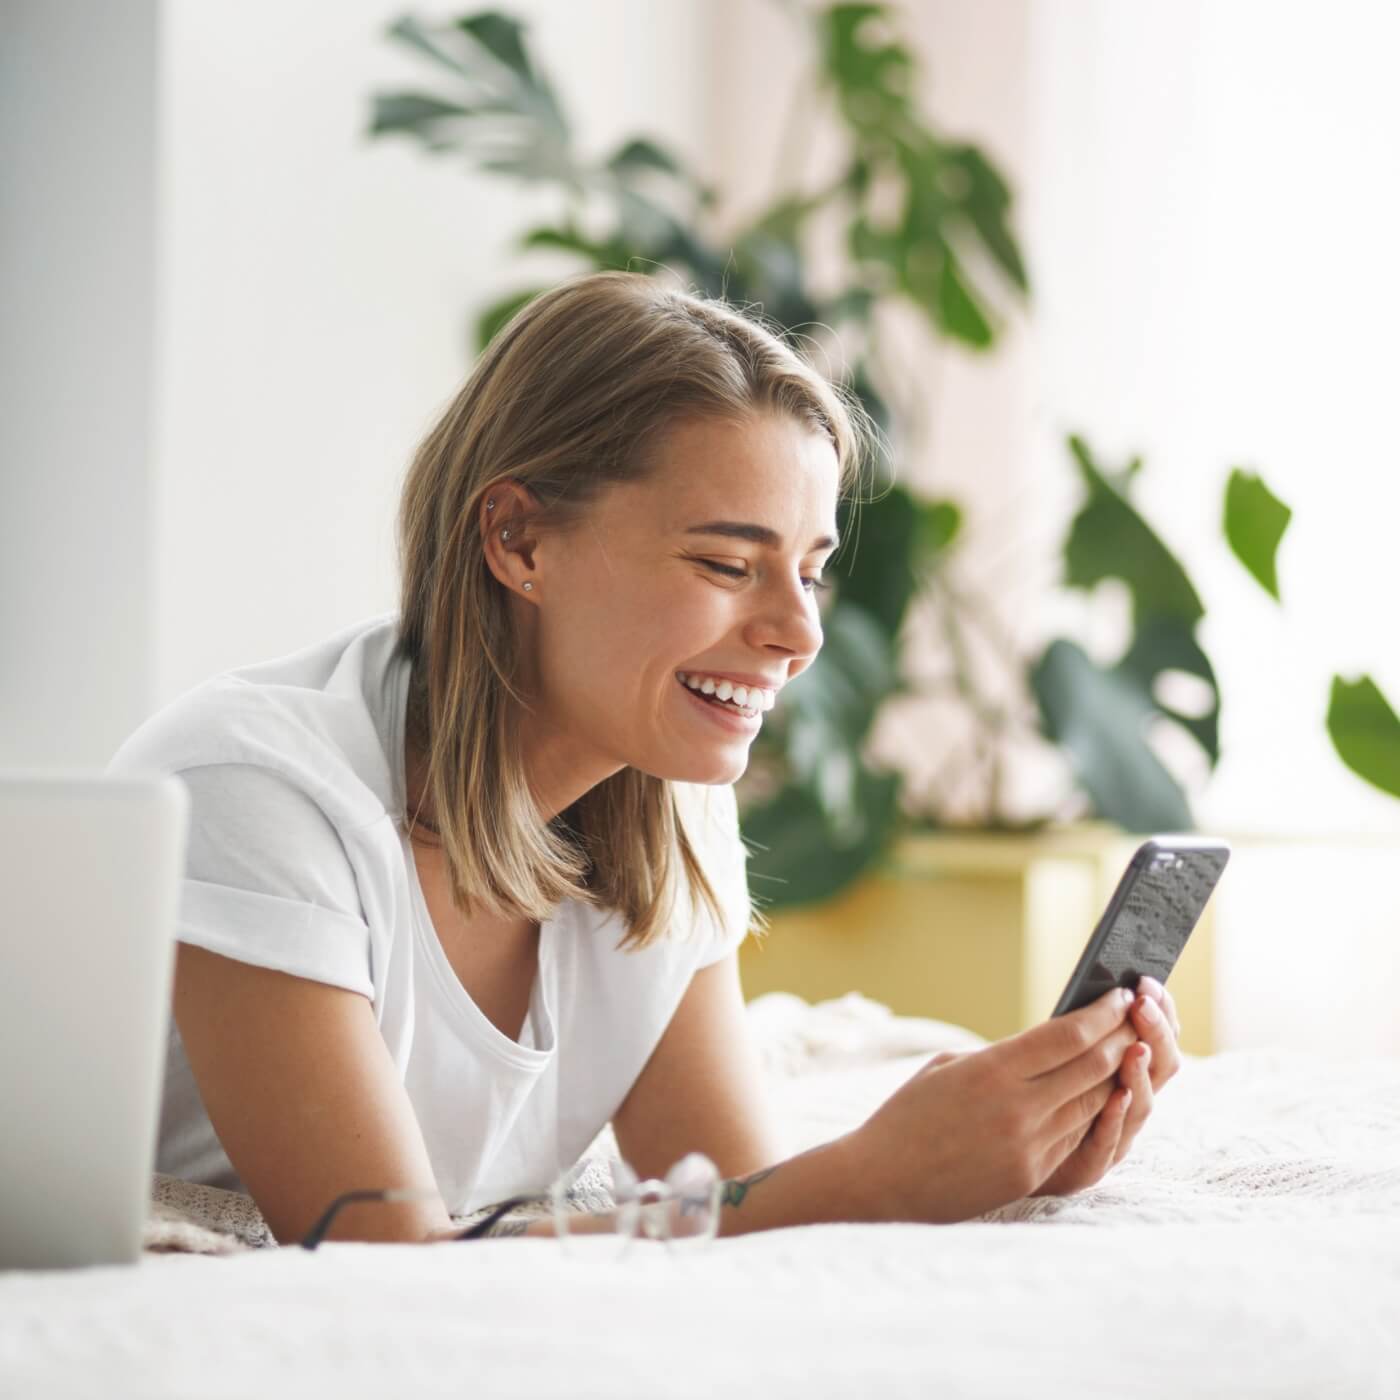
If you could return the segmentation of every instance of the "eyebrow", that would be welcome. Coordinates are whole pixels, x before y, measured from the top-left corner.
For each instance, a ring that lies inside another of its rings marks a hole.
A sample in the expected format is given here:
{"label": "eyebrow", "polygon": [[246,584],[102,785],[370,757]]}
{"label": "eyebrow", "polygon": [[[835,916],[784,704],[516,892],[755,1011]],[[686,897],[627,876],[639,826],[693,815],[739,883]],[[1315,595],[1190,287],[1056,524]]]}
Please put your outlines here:
{"label": "eyebrow", "polygon": [[[726,521],[713,521],[688,527],[685,534],[708,534],[740,539],[773,548],[781,546],[781,537],[770,528],[757,524]],[[835,536],[823,535],[813,542],[811,549],[835,548],[839,542]]]}

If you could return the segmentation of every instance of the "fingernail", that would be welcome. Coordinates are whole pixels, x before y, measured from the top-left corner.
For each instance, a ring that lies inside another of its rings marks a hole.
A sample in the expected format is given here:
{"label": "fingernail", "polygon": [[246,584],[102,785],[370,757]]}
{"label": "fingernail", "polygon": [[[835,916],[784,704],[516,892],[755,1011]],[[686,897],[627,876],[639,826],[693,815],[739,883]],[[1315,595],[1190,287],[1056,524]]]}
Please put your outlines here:
{"label": "fingernail", "polygon": [[1155,1002],[1150,998],[1145,997],[1140,1004],[1140,1010],[1145,1020],[1151,1023],[1155,1023],[1161,1020],[1161,1013]]}
{"label": "fingernail", "polygon": [[1131,1005],[1134,998],[1134,993],[1129,989],[1125,988],[1121,990],[1119,995],[1121,1003],[1125,1006]]}
{"label": "fingernail", "polygon": [[1157,979],[1145,975],[1140,978],[1138,986],[1139,992],[1146,994],[1160,1002],[1164,993],[1164,987]]}

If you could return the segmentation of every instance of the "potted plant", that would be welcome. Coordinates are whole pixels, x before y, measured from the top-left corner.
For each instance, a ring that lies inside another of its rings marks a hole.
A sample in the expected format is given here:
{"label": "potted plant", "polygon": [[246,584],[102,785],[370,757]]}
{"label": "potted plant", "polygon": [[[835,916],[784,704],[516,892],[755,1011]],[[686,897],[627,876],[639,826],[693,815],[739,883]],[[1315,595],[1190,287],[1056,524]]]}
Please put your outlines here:
{"label": "potted plant", "polygon": [[[1072,962],[1135,833],[1191,829],[1185,791],[1143,737],[1149,720],[1175,725],[1216,765],[1220,690],[1195,631],[1205,609],[1185,570],[1130,498],[1142,459],[1112,472],[1077,435],[1066,446],[1085,495],[1064,542],[1065,584],[1089,591],[1114,578],[1133,596],[1132,635],[1112,666],[1095,662],[1076,638],[1057,638],[1033,657],[1008,657],[1031,707],[1024,713],[989,703],[967,658],[967,633],[985,622],[985,609],[958,585],[960,506],[923,497],[894,481],[890,460],[877,461],[867,497],[842,506],[841,535],[860,544],[831,561],[837,583],[823,609],[824,648],[764,727],[739,792],[756,901],[774,916],[769,938],[745,946],[745,980],[751,994],[779,985],[816,997],[855,985],[893,1006],[961,1021],[996,1036],[1043,1014],[1046,989]],[[524,24],[502,11],[480,11],[434,27],[404,15],[387,32],[433,65],[441,90],[376,94],[369,135],[410,137],[503,178],[557,187],[564,212],[520,235],[519,248],[568,251],[587,267],[669,270],[703,291],[754,307],[803,354],[806,328],[837,336],[855,389],[896,457],[908,446],[878,312],[894,302],[917,310],[930,334],[986,354],[999,338],[992,297],[973,267],[987,266],[999,292],[1026,300],[1030,286],[1012,226],[1010,186],[983,151],[933,130],[913,99],[914,55],[893,34],[892,6],[833,3],[808,11],[814,61],[809,81],[829,100],[848,141],[842,173],[822,189],[785,191],[743,228],[714,228],[715,194],[657,142],[638,135],[599,160],[577,151],[554,88],[529,53]],[[918,596],[934,599],[955,688],[979,723],[978,750],[987,753],[988,799],[973,831],[951,831],[935,794],[910,794],[900,772],[879,768],[867,754],[876,717],[891,699],[907,694],[910,604]],[[1061,802],[1035,818],[1012,820],[999,807],[999,754],[1017,726],[1061,752],[1077,802],[1069,824]],[[1278,522],[1267,489],[1231,479],[1226,534],[1252,570]],[[812,288],[804,250],[811,221],[837,210],[846,222],[844,284],[825,294]],[[1364,768],[1372,762],[1379,696],[1359,686],[1336,693],[1338,748]],[[1177,998],[1189,1036],[1208,1049],[1209,931],[1192,939],[1197,971],[1182,962],[1173,984],[1198,978],[1202,994]],[[476,316],[476,350],[543,286],[515,290]],[[1166,672],[1192,676],[1203,701],[1189,713],[1160,697]]]}

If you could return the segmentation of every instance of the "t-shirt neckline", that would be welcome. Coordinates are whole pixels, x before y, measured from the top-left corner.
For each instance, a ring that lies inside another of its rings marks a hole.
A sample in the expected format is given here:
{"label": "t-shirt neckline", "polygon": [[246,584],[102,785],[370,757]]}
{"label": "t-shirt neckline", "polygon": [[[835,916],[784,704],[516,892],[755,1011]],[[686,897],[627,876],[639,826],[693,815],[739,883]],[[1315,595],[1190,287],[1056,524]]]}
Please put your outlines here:
{"label": "t-shirt neckline", "polygon": [[431,971],[443,1003],[444,1012],[484,1049],[518,1068],[542,1071],[554,1057],[558,1046],[553,1004],[557,927],[561,911],[542,921],[537,956],[537,969],[522,1035],[529,1032],[536,1043],[528,1046],[507,1036],[479,1008],[453,970],[433,924],[420,881],[410,839],[401,826],[406,816],[406,774],[404,770],[404,731],[410,660],[400,655],[393,686],[390,763],[396,811],[395,817],[412,900],[415,941]]}

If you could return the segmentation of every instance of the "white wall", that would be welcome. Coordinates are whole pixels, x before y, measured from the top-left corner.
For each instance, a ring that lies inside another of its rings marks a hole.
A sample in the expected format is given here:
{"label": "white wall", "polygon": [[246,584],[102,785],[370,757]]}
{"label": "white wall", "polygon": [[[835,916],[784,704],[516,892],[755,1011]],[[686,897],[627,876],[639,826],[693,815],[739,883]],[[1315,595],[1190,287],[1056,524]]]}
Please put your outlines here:
{"label": "white wall", "polygon": [[[470,368],[474,314],[506,292],[579,270],[572,260],[541,256],[516,261],[509,244],[527,226],[559,215],[553,194],[489,178],[401,139],[364,139],[372,90],[436,85],[434,67],[381,35],[403,6],[378,1],[170,0],[162,57],[163,305],[159,328],[162,399],[158,441],[157,699],[164,700],[220,669],[285,652],[363,616],[397,606],[392,523],[401,479],[416,443]],[[595,0],[587,6],[538,0],[507,7],[531,22],[531,50],[554,80],[583,150],[597,155],[640,127],[687,148],[701,145],[700,10],[695,3]],[[417,13],[426,20],[450,18],[472,7],[439,5]]]}
{"label": "white wall", "polygon": [[[1333,753],[1322,728],[1332,671],[1369,672],[1400,703],[1400,632],[1392,611],[1400,586],[1392,523],[1400,513],[1400,434],[1390,404],[1400,310],[1400,198],[1391,179],[1400,102],[1388,65],[1400,39],[1400,11],[1354,0],[1322,5],[1143,0],[1131,6],[1081,0],[1033,12],[1037,122],[1030,183],[1030,231],[1042,288],[1036,313],[1041,404],[1060,432],[1080,424],[1115,466],[1143,451],[1140,502],[1185,561],[1208,607],[1201,634],[1222,684],[1222,764],[1196,806],[1202,824],[1279,831],[1400,831],[1400,805],[1350,776]],[[1234,465],[1259,471],[1296,513],[1280,554],[1282,613],[1229,556],[1218,530],[1223,484]]]}
{"label": "white wall", "polygon": [[6,0],[0,46],[0,514],[0,767],[100,767],[147,706],[154,660],[151,612],[152,507],[151,490],[152,356],[154,341],[157,7],[153,0],[98,7],[73,0]]}

